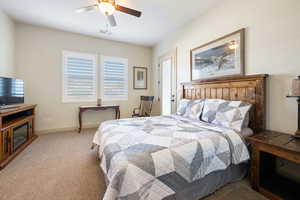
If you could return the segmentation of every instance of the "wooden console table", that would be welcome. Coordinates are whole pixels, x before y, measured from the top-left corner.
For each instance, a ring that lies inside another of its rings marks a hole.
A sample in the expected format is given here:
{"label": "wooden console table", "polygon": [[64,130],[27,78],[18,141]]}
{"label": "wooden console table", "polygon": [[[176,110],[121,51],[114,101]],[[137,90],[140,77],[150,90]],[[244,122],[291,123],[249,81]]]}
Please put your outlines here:
{"label": "wooden console table", "polygon": [[120,119],[120,106],[118,105],[103,105],[101,106],[80,106],[79,109],[79,128],[78,132],[80,133],[82,129],[82,113],[86,111],[99,111],[103,110],[114,109],[115,111],[115,119]]}

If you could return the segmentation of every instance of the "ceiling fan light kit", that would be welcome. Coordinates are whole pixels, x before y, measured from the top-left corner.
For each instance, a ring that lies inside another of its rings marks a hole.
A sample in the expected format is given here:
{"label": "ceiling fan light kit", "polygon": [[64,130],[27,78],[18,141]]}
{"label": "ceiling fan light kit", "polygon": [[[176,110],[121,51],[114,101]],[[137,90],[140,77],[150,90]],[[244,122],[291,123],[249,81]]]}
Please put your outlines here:
{"label": "ceiling fan light kit", "polygon": [[114,1],[104,0],[100,1],[102,0],[98,0],[98,5],[100,10],[104,15],[108,16],[113,15],[116,9],[115,7],[115,3]]}
{"label": "ceiling fan light kit", "polygon": [[141,17],[142,12],[129,8],[121,6],[116,4],[115,0],[97,0],[97,4],[85,7],[80,8],[76,10],[76,11],[80,13],[82,12],[86,12],[98,9],[105,15],[110,25],[110,26],[114,27],[118,25],[117,24],[114,15],[115,11],[123,12],[124,13],[137,17]]}

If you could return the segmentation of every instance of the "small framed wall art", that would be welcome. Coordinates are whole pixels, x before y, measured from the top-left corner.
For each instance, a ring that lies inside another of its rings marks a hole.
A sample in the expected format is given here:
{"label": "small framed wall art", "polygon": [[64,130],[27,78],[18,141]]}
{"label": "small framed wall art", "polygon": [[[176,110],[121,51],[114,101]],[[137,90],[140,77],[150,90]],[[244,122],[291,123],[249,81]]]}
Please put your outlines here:
{"label": "small framed wall art", "polygon": [[143,67],[134,67],[133,70],[133,85],[134,89],[147,89],[147,68]]}

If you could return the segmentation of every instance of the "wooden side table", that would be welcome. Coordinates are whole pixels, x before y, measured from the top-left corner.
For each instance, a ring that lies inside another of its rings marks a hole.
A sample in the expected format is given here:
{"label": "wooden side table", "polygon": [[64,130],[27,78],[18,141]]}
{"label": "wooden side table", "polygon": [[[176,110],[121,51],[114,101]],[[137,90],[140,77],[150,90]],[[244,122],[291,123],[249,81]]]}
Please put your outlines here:
{"label": "wooden side table", "polygon": [[292,136],[287,134],[271,131],[264,131],[246,139],[251,143],[252,150],[251,167],[251,182],[254,189],[270,199],[274,200],[289,199],[300,199],[300,186],[297,182],[279,174],[276,169],[278,158],[286,160],[293,163],[300,164],[300,139],[296,139]]}
{"label": "wooden side table", "polygon": [[115,119],[120,119],[120,106],[118,105],[104,105],[100,106],[80,106],[79,109],[79,127],[78,132],[80,133],[82,129],[82,114],[86,111],[98,111],[111,109],[115,110]]}

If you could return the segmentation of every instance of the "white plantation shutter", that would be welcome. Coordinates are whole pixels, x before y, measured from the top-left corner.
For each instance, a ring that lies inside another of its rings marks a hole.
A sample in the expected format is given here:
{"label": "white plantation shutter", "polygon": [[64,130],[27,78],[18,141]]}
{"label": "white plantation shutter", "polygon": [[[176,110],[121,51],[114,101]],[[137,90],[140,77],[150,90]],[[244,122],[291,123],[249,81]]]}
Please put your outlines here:
{"label": "white plantation shutter", "polygon": [[11,95],[15,97],[23,97],[24,95],[24,82],[21,80],[17,79],[13,79],[12,82]]}
{"label": "white plantation shutter", "polygon": [[102,98],[104,101],[111,100],[128,100],[128,59],[120,58],[113,57],[101,56],[101,92]]}
{"label": "white plantation shutter", "polygon": [[63,51],[63,102],[89,102],[97,100],[97,81],[96,76],[97,56],[92,54],[86,54],[80,53]]}

